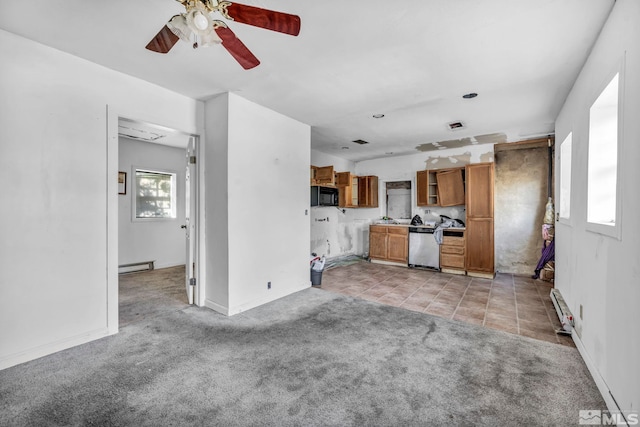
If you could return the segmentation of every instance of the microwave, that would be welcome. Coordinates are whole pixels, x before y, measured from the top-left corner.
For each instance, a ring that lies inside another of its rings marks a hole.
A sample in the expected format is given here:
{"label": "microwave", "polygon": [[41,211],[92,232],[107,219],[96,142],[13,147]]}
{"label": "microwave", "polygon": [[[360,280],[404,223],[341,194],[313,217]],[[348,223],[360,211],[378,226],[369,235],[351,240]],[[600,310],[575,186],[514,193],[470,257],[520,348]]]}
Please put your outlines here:
{"label": "microwave", "polygon": [[339,197],[338,188],[333,187],[315,186],[311,186],[311,206],[339,206]]}

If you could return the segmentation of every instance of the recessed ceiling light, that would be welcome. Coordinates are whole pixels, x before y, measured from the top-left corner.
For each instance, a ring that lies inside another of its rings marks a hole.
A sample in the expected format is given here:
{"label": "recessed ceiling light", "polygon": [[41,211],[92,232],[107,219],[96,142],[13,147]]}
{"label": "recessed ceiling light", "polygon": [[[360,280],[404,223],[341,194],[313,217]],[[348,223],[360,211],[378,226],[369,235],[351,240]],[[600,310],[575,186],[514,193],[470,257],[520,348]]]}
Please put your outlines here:
{"label": "recessed ceiling light", "polygon": [[380,113],[376,114],[375,113],[372,117],[377,119],[385,117],[385,115]]}
{"label": "recessed ceiling light", "polygon": [[352,141],[353,142],[361,145],[368,144],[368,142],[360,139]]}
{"label": "recessed ceiling light", "polygon": [[476,93],[471,92],[473,93],[468,93],[462,96],[465,99],[471,99],[476,97],[479,95]]}

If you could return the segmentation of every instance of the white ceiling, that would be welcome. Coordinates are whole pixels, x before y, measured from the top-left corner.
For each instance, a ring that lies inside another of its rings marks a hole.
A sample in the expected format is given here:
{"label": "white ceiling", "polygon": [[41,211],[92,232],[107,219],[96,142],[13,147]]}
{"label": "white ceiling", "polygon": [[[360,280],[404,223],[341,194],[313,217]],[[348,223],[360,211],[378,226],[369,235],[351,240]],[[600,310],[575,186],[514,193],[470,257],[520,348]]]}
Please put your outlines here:
{"label": "white ceiling", "polygon": [[[241,3],[299,15],[303,24],[298,38],[228,21],[231,29],[262,62],[256,69],[244,71],[221,45],[195,50],[182,40],[165,56],[143,48],[172,16],[185,10],[176,0],[35,0],[27,2],[3,1],[0,6],[0,28],[200,100],[229,91],[312,126],[312,148],[354,161],[393,155],[409,154],[462,144],[525,140],[553,133],[555,119],[615,0],[348,0],[301,1],[297,0],[246,0]],[[449,131],[447,123],[461,121],[464,129]],[[480,96],[469,100],[462,99],[463,94],[476,91]],[[362,146],[350,142],[358,138],[370,142]],[[375,113],[385,114],[385,118],[373,119]]]}

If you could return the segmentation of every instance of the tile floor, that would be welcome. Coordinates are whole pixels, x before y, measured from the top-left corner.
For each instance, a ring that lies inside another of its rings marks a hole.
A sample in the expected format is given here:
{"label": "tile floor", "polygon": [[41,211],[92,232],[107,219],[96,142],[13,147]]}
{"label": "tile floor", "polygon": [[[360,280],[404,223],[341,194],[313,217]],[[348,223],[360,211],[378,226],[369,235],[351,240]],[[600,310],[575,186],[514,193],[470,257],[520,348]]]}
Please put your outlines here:
{"label": "tile floor", "polygon": [[499,273],[493,280],[454,275],[420,269],[414,269],[370,263],[365,261],[359,261],[353,264],[324,269],[320,288],[334,292],[452,319],[476,324],[491,328],[563,345],[575,346],[570,336],[559,335],[555,333],[560,324],[549,294],[552,287],[551,283],[515,275]]}

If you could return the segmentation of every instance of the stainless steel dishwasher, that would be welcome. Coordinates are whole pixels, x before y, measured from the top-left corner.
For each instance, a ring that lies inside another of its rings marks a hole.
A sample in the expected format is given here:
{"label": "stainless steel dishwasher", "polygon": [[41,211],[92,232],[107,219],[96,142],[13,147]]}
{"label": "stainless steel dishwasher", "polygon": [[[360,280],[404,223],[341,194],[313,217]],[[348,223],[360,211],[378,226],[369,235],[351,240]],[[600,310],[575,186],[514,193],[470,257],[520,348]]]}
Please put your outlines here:
{"label": "stainless steel dishwasher", "polygon": [[409,227],[409,267],[425,267],[437,270],[441,269],[440,268],[439,246],[434,237],[434,228],[426,227]]}

